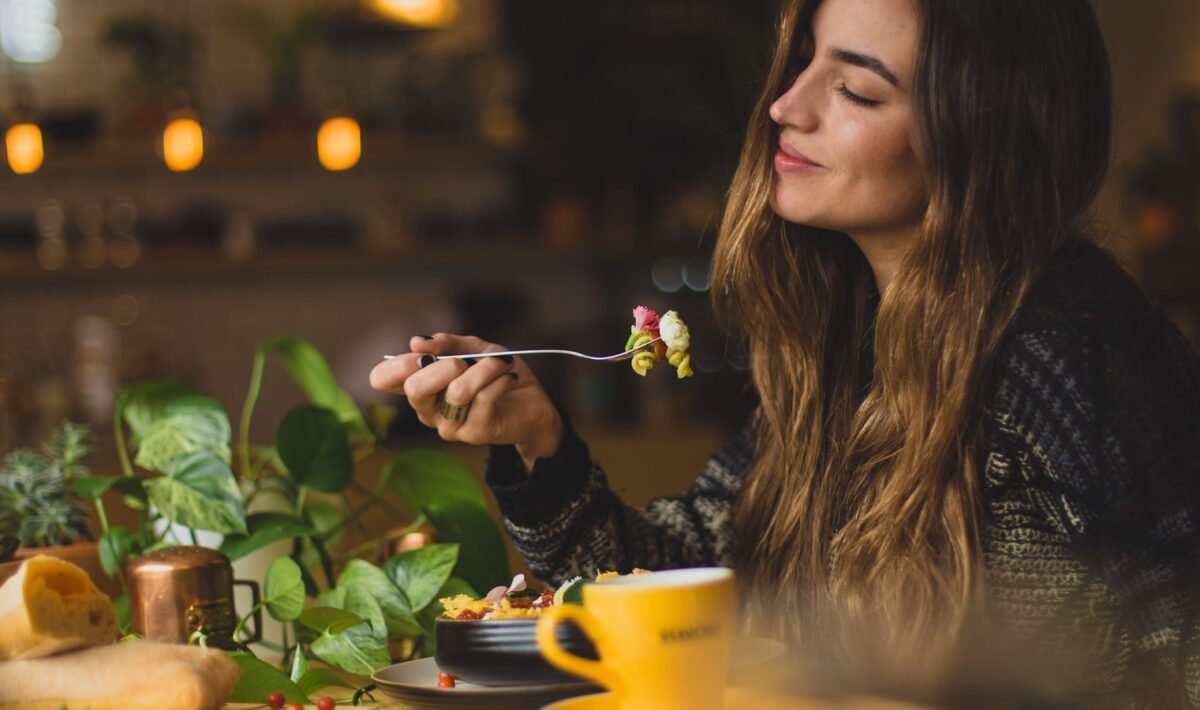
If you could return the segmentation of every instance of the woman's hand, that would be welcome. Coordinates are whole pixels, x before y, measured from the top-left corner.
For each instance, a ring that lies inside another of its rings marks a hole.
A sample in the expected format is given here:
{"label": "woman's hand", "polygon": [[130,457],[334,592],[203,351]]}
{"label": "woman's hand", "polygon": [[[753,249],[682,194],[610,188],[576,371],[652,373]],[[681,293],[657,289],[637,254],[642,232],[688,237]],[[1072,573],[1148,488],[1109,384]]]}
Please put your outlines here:
{"label": "woman's hand", "polygon": [[510,356],[482,358],[474,361],[451,359],[434,361],[432,355],[503,351],[503,347],[472,337],[440,333],[431,337],[417,336],[410,340],[411,352],[380,363],[370,373],[370,385],[376,389],[406,396],[422,424],[437,430],[441,439],[479,445],[513,444],[529,469],[537,458],[554,455],[561,441],[562,423],[558,413],[535,377],[522,360]]}

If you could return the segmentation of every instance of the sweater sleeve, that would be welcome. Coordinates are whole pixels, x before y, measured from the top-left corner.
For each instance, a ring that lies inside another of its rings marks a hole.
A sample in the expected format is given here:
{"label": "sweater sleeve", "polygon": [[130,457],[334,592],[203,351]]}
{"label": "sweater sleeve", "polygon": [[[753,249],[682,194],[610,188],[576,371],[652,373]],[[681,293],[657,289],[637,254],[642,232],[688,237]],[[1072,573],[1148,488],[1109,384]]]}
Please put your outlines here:
{"label": "sweater sleeve", "polygon": [[528,473],[513,446],[493,446],[487,464],[486,479],[495,496],[507,531],[532,571],[550,584],[558,584],[570,577],[611,570],[625,573],[636,567],[655,570],[731,563],[731,539],[728,521],[730,507],[752,454],[753,431],[749,425],[708,461],[698,479],[682,495],[657,499],[640,509],[624,504],[610,488],[603,468],[592,460],[587,446],[566,420],[560,450],[552,457],[539,459]]}
{"label": "sweater sleeve", "polygon": [[1150,308],[1135,314],[1113,313],[1067,325],[1057,324],[1019,333],[999,355],[997,407],[1013,419],[1031,459],[1038,460],[1026,483],[1048,522],[1066,533],[1081,560],[1114,594],[1124,630],[1132,642],[1133,657],[1128,660],[1136,695],[1155,698],[1154,707],[1200,707],[1200,640],[1197,636],[1197,614],[1200,604],[1200,362],[1179,333]]}

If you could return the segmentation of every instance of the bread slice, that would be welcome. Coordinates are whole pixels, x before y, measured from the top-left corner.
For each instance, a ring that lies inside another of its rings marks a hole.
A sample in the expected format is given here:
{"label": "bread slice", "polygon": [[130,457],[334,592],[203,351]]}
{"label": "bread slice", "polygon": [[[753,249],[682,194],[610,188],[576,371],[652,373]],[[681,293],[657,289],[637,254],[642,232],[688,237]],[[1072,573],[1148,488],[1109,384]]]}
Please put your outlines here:
{"label": "bread slice", "polygon": [[0,660],[36,658],[79,648],[113,643],[117,637],[115,614],[110,598],[98,590],[86,572],[77,566],[61,559],[39,555],[25,561],[21,568],[0,587]]}
{"label": "bread slice", "polygon": [[169,644],[139,640],[86,649],[46,658],[0,663],[0,708],[7,710],[215,710],[220,709],[240,679],[240,667],[222,651],[178,644]]}

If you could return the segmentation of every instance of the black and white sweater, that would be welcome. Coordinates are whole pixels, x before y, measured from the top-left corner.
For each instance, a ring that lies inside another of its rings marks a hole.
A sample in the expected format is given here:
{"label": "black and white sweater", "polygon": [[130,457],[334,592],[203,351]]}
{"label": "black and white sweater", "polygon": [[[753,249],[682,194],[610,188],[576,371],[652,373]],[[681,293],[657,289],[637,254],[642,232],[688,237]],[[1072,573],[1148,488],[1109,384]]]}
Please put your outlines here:
{"label": "black and white sweater", "polygon": [[[1200,707],[1200,641],[1197,637],[1200,588],[1200,359],[1108,254],[1081,240],[1063,248],[1032,289],[1005,338],[994,366],[985,420],[982,540],[990,615],[1018,634],[1078,656],[1070,660],[1109,707]],[[754,439],[748,426],[710,460],[697,480],[681,495],[652,501],[643,511],[623,504],[608,485],[603,469],[591,459],[587,446],[568,427],[560,451],[527,471],[511,447],[493,447],[486,473],[511,537],[534,573],[551,582],[600,570],[658,569],[711,564],[733,565],[729,510],[753,454]]]}

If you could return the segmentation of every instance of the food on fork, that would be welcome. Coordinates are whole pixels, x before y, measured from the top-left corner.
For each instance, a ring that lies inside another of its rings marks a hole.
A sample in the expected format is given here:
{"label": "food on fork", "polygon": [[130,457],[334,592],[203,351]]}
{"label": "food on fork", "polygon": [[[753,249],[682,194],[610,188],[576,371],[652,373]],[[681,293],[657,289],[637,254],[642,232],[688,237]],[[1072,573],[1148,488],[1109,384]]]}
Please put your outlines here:
{"label": "food on fork", "polygon": [[39,555],[24,561],[17,573],[0,586],[0,660],[36,658],[75,649],[112,643],[118,636],[115,615],[111,600],[97,588],[84,570],[61,559]]}
{"label": "food on fork", "polygon": [[690,332],[676,311],[670,309],[660,318],[655,311],[644,306],[638,306],[633,309],[634,323],[631,327],[631,334],[626,344],[626,351],[638,348],[659,339],[650,347],[635,353],[631,361],[631,367],[638,374],[644,376],[660,360],[667,360],[670,365],[676,368],[677,378],[682,379],[694,374],[690,364]]}

